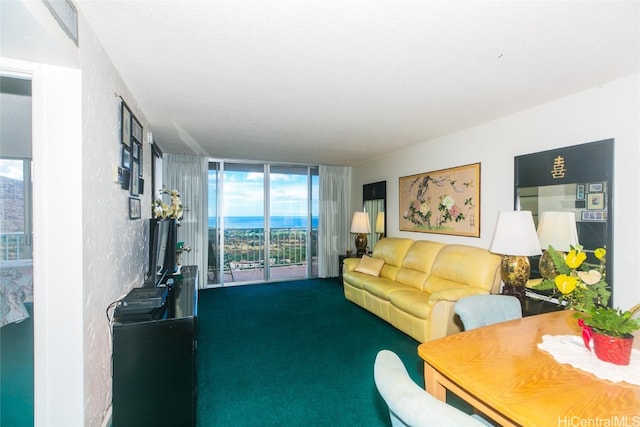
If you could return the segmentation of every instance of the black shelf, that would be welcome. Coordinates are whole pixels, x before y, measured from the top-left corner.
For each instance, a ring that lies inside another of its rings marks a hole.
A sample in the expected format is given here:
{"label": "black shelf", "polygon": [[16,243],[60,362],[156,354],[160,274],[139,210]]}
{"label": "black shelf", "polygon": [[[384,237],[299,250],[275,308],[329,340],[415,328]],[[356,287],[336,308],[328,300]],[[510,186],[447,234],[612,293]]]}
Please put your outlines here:
{"label": "black shelf", "polygon": [[123,316],[113,326],[113,369],[112,373],[113,393],[113,427],[132,426],[196,426],[197,365],[197,266],[183,266],[179,276],[174,276],[174,283],[169,288],[165,317],[155,320],[131,320]]}

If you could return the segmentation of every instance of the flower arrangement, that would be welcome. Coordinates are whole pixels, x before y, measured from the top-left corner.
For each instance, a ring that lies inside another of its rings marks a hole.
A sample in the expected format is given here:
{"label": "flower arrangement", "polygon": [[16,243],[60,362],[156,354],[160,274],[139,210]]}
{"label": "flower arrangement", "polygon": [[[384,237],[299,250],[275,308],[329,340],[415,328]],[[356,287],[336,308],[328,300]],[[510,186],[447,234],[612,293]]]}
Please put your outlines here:
{"label": "flower arrangement", "polygon": [[564,257],[550,246],[547,250],[559,275],[552,279],[544,279],[535,289],[550,290],[560,293],[558,300],[566,303],[568,307],[581,311],[585,311],[600,306],[607,306],[611,293],[605,280],[606,276],[606,250],[602,248],[595,249],[594,256],[599,260],[599,264],[592,264],[586,263],[587,254],[583,251],[580,245],[574,248]]}
{"label": "flower arrangement", "polygon": [[[164,185],[160,192],[160,196],[152,203],[152,215],[154,218],[171,219],[181,220],[183,216],[184,210],[179,192],[174,189],[169,191]],[[165,203],[162,199],[163,194],[170,195],[171,200],[170,204]]]}

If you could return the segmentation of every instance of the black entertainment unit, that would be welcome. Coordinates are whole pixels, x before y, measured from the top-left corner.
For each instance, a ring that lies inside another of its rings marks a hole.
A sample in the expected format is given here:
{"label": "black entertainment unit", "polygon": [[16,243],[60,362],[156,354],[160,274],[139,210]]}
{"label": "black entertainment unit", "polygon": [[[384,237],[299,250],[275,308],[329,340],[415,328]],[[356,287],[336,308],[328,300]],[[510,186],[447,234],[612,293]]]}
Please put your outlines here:
{"label": "black entertainment unit", "polygon": [[[113,427],[196,426],[197,360],[197,314],[198,270],[196,266],[182,266],[179,275],[170,276],[165,289],[137,288],[127,302],[129,310],[120,308],[114,313],[113,336],[112,379]],[[129,311],[162,309],[161,318],[141,319],[137,313],[133,315]]]}

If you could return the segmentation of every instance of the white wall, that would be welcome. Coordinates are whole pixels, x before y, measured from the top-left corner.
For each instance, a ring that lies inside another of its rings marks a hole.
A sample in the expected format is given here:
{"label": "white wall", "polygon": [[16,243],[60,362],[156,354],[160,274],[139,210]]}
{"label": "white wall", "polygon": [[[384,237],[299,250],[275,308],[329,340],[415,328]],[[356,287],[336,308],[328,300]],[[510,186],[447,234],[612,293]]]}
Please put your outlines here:
{"label": "white wall", "polygon": [[[143,220],[128,220],[128,193],[113,182],[113,167],[120,163],[119,114],[120,94],[143,125],[145,140],[150,126],[86,23],[80,15],[80,48],[68,41],[42,2],[2,3],[3,36],[6,22],[21,28],[20,37],[4,37],[1,43],[0,73],[15,70],[33,79],[34,144],[34,243],[35,405],[36,426],[100,426],[109,414],[111,399],[111,340],[105,310],[109,304],[143,282],[147,259],[145,245],[151,200],[150,190],[150,147],[146,140],[143,149],[146,194],[141,196]],[[44,63],[70,65],[74,69],[49,66]]]}
{"label": "white wall", "polygon": [[[109,304],[125,294],[132,288],[143,284],[147,261],[148,218],[151,212],[151,148],[146,138],[150,128],[147,121],[83,17],[80,15],[80,44],[79,57],[82,74],[83,100],[82,117],[83,143],[82,192],[84,245],[83,250],[85,254],[83,266],[84,290],[84,317],[85,425],[91,426],[100,425],[111,403],[111,339],[105,310]],[[113,181],[113,168],[120,163],[121,153],[119,111],[122,97],[143,127],[143,168],[145,184],[145,194],[140,196],[142,203],[142,219],[130,220],[128,214],[129,193]]]}
{"label": "white wall", "polygon": [[[614,230],[615,259],[612,266],[615,279],[614,304],[626,309],[640,301],[640,287],[638,283],[640,276],[640,234],[638,224],[640,177],[638,166],[640,159],[640,74],[605,83],[597,87],[456,133],[445,136],[405,149],[392,152],[379,159],[353,167],[352,207],[356,210],[361,205],[363,184],[387,179],[388,236],[466,244],[485,248],[489,246],[498,211],[513,209],[514,156],[610,138],[615,138]],[[398,224],[398,177],[458,166],[481,161],[481,238],[470,238],[435,234],[400,232]]]}

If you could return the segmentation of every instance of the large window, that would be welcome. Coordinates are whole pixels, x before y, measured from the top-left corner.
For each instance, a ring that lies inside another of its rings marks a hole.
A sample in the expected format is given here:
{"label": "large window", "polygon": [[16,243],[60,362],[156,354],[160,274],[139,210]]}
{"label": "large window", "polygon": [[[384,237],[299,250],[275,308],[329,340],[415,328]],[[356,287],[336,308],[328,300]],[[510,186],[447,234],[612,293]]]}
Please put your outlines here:
{"label": "large window", "polygon": [[318,168],[309,166],[222,162],[209,162],[209,207],[208,212],[209,251],[208,284],[213,285],[265,281],[317,276],[317,256]]}

